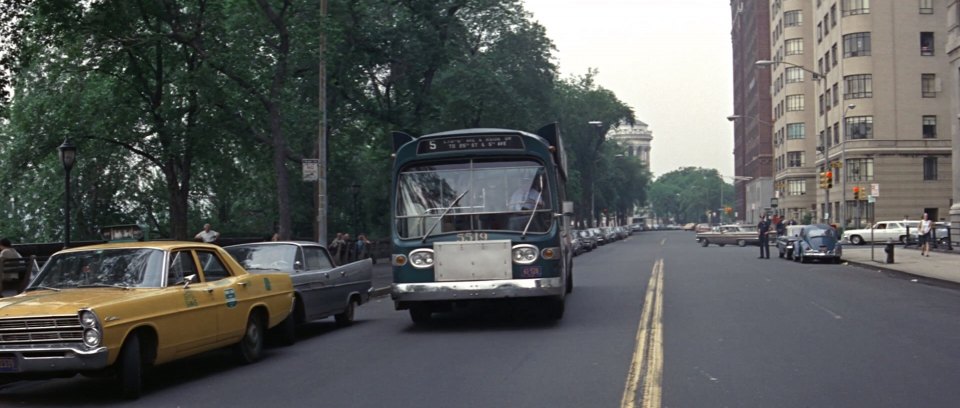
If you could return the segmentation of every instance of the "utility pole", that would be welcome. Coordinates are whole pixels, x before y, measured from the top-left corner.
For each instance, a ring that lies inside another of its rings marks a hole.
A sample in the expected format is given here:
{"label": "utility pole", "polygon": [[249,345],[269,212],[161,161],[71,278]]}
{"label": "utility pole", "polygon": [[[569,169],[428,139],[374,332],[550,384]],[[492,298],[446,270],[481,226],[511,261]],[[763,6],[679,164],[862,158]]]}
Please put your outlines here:
{"label": "utility pole", "polygon": [[325,246],[327,237],[327,123],[325,55],[326,37],[325,32],[327,25],[327,0],[320,0],[320,9],[319,68],[319,107],[321,115],[318,142],[318,168],[317,224],[317,234],[316,241]]}

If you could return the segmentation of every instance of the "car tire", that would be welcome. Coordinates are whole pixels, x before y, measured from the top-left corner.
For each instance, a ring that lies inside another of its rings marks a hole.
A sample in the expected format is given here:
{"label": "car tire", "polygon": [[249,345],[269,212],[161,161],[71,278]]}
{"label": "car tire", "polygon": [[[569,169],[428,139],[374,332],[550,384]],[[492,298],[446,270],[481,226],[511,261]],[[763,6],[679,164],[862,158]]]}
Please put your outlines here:
{"label": "car tire", "polygon": [[252,313],[248,318],[247,324],[244,330],[244,334],[240,341],[234,347],[235,353],[242,364],[250,364],[259,360],[262,355],[264,339],[264,325],[261,319],[257,313]]}
{"label": "car tire", "polygon": [[785,256],[785,252],[784,254],[783,250],[780,250],[778,256],[779,254],[779,258],[784,258]]}
{"label": "car tire", "polygon": [[550,298],[545,301],[546,315],[547,319],[556,321],[562,319],[565,311],[565,301],[563,297],[553,297],[555,298]]}
{"label": "car tire", "polygon": [[737,240],[737,243],[738,247],[745,247],[746,245],[746,240],[740,239],[742,240]]}
{"label": "car tire", "polygon": [[861,236],[857,235],[854,235],[850,237],[850,242],[854,245],[860,245],[864,244],[864,241]]}
{"label": "car tire", "polygon": [[412,305],[409,309],[409,314],[414,324],[420,325],[429,324],[432,319],[432,311],[428,306],[424,305]]}
{"label": "car tire", "polygon": [[572,267],[570,271],[567,275],[567,277],[565,285],[565,293],[570,294],[568,293],[572,293],[573,289],[573,276]]}
{"label": "car tire", "polygon": [[705,247],[709,246],[709,240],[705,239],[701,239],[700,244],[701,247]]}
{"label": "car tire", "polygon": [[908,237],[905,235],[899,237],[899,242],[904,245],[907,245],[908,243]]}
{"label": "car tire", "polygon": [[270,330],[271,335],[279,345],[288,346],[295,344],[296,340],[296,328],[297,324],[296,319],[296,313],[291,312],[280,324]]}
{"label": "car tire", "polygon": [[355,307],[356,303],[353,299],[349,299],[347,305],[343,312],[334,315],[335,323],[340,327],[346,327],[352,325],[354,321],[355,317]]}
{"label": "car tire", "polygon": [[799,255],[799,262],[802,264],[807,263],[807,259],[803,256],[803,252],[801,251]]}
{"label": "car tire", "polygon": [[720,243],[716,245],[720,246],[718,247],[723,247],[727,244]]}
{"label": "car tire", "polygon": [[131,399],[136,399],[140,397],[142,393],[143,381],[143,359],[142,357],[139,336],[134,334],[125,341],[121,350],[117,363],[117,375],[120,389],[124,398]]}

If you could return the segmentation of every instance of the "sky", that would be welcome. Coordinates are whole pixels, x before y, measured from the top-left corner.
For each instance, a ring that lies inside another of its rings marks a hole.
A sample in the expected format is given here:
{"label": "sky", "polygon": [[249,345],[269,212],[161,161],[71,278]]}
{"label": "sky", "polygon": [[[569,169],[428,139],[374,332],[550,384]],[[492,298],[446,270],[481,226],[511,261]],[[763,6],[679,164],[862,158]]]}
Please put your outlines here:
{"label": "sky", "polygon": [[653,135],[650,163],[651,172],[656,176],[687,166],[717,169],[724,176],[734,175],[733,124],[725,118],[733,114],[731,22],[729,1],[719,0],[524,0],[524,8],[542,25],[557,48],[554,55],[563,77],[584,75],[590,67],[598,69],[597,83],[614,92],[620,100],[633,108],[637,119],[647,124]]}

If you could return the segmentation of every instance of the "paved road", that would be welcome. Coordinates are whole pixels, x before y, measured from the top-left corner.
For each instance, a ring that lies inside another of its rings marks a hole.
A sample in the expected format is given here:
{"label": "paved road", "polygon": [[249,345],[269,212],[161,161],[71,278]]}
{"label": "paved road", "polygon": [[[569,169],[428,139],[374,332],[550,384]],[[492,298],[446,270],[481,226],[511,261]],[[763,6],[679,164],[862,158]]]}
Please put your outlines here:
{"label": "paved road", "polygon": [[145,396],[133,404],[114,399],[112,381],[79,377],[49,381],[22,382],[0,387],[0,406],[72,406],[203,407],[214,406],[459,407],[614,407],[653,401],[652,407],[832,407],[957,406],[960,378],[956,356],[960,354],[960,323],[955,316],[960,304],[958,288],[949,284],[925,285],[904,277],[850,265],[800,264],[777,259],[757,260],[757,247],[697,247],[688,231],[644,233],[575,258],[576,289],[568,300],[566,317],[557,324],[540,319],[534,307],[473,307],[439,316],[431,327],[413,327],[406,313],[394,311],[389,298],[380,298],[358,309],[358,324],[341,330],[325,320],[305,327],[294,347],[269,349],[265,360],[251,366],[238,366],[222,351],[160,367],[150,377]]}

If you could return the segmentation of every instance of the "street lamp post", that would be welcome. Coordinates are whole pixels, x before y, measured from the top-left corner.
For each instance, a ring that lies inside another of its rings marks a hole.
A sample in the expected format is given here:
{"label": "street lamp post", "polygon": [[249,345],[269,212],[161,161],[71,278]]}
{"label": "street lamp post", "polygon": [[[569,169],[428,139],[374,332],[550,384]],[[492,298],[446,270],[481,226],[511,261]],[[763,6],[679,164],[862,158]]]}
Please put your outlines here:
{"label": "street lamp post", "polygon": [[353,226],[355,237],[358,237],[360,232],[359,229],[359,209],[358,198],[360,191],[361,187],[358,183],[354,182],[350,187],[353,199]]}
{"label": "street lamp post", "polygon": [[596,129],[598,140],[596,143],[594,150],[594,157],[591,163],[590,197],[591,203],[590,207],[591,227],[596,227],[597,225],[598,217],[595,211],[595,189],[596,167],[596,156],[603,141],[602,134],[602,128],[603,122],[599,121],[589,121],[588,124],[595,127]]}
{"label": "street lamp post", "polygon": [[[827,79],[824,74],[807,68],[801,65],[785,61],[759,60],[755,62],[755,66],[762,67],[768,67],[780,63],[798,68],[811,74],[816,82],[814,103],[815,115],[815,128],[819,138],[820,133],[818,127],[820,114],[817,110],[816,101],[819,96],[820,85],[827,85],[823,82]],[[824,213],[822,218],[827,222],[826,216],[829,212],[830,203],[829,198],[829,189],[825,189]],[[823,150],[825,165],[828,160],[825,141],[821,139],[820,143]]]}
{"label": "street lamp post", "polygon": [[59,158],[65,170],[65,188],[64,211],[64,248],[68,248],[70,243],[70,172],[76,160],[77,147],[65,139],[63,143],[58,148],[59,154]]}
{"label": "street lamp post", "polygon": [[847,205],[846,194],[846,181],[848,177],[847,173],[846,152],[845,145],[847,140],[846,119],[847,111],[855,109],[856,105],[854,104],[848,104],[842,112],[841,129],[842,127],[841,142],[841,182],[842,196],[841,210],[840,212],[841,218],[840,222],[844,231],[847,227],[847,220],[846,209]]}

